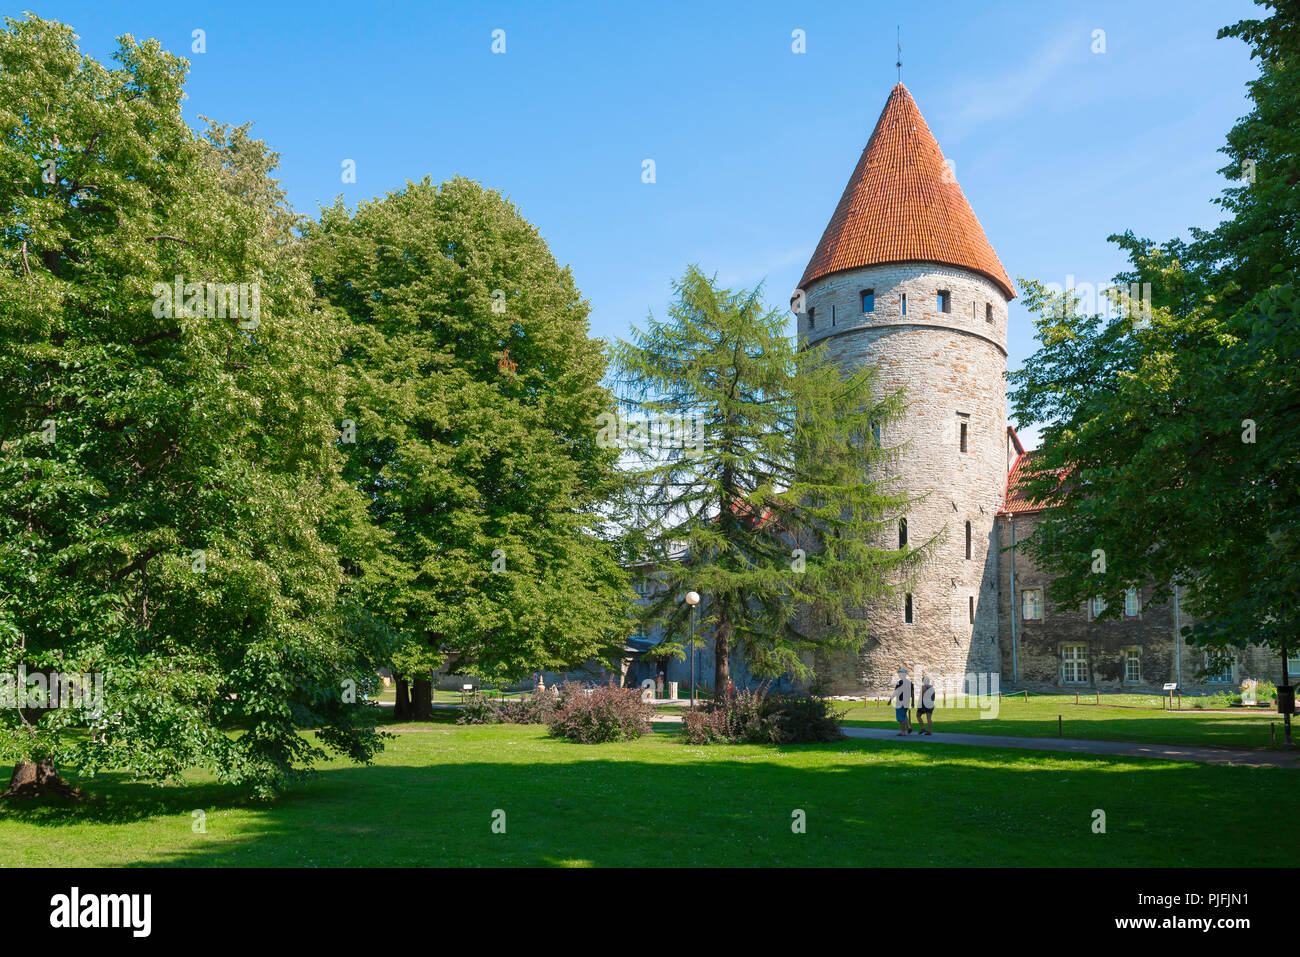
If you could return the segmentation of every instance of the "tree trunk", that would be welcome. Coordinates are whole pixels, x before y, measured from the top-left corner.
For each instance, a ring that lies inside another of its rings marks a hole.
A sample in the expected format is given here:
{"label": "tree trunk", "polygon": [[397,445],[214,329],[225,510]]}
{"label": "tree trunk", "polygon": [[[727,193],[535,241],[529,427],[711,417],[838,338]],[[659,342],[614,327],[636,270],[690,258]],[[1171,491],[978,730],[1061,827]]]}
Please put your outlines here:
{"label": "tree trunk", "polygon": [[394,674],[395,698],[394,719],[398,721],[411,720],[411,704],[407,679],[404,675]]}
{"label": "tree trunk", "polygon": [[412,703],[412,713],[415,720],[429,721],[433,719],[432,698],[432,681],[427,677],[414,678],[413,684]]}
{"label": "tree trunk", "polygon": [[14,767],[8,790],[0,795],[0,799],[27,799],[55,794],[78,802],[82,796],[80,790],[62,781],[51,760],[46,757],[37,761],[20,761]]}
{"label": "tree trunk", "polygon": [[732,632],[732,624],[726,609],[720,606],[718,612],[718,618],[715,630],[715,673],[713,694],[715,700],[723,700],[727,694],[730,682],[729,654],[730,650],[730,636]]}

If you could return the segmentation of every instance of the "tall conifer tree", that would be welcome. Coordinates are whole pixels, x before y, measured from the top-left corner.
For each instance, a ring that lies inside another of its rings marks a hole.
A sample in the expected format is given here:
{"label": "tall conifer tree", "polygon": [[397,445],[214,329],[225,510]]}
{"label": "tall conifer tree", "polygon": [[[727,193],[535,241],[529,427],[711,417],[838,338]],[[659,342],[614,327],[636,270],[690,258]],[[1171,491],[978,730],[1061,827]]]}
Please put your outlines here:
{"label": "tall conifer tree", "polygon": [[645,621],[666,627],[665,653],[683,655],[688,628],[684,592],[694,589],[703,596],[701,627],[715,645],[715,690],[728,687],[731,652],[738,649],[756,675],[812,677],[808,659],[817,652],[860,647],[868,636],[864,605],[893,593],[920,561],[929,545],[900,549],[891,537],[908,498],[890,486],[895,455],[876,441],[881,427],[901,411],[900,396],[875,393],[876,373],[868,367],[845,376],[823,347],[800,351],[786,333],[786,315],[763,305],[760,290],[722,290],[694,265],[674,285],[675,297],[664,320],[649,317],[646,328],[616,347],[619,382],[631,423],[629,490],[620,519],[629,529],[628,556],[667,586],[646,608]]}

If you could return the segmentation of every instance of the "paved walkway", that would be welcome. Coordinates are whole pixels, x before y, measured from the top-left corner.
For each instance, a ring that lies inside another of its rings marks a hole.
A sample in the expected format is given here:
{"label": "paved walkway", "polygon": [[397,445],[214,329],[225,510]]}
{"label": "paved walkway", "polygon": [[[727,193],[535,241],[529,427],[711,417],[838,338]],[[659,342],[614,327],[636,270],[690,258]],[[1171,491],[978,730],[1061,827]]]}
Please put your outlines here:
{"label": "paved walkway", "polygon": [[[920,747],[935,743],[1149,758],[1259,767],[1300,768],[1296,751],[1264,749],[1239,749],[1210,746],[1193,746],[1060,738],[1034,738],[1000,735],[948,733],[937,732],[929,736],[913,734],[902,740]],[[899,741],[898,731],[890,729],[843,727],[847,737]]]}

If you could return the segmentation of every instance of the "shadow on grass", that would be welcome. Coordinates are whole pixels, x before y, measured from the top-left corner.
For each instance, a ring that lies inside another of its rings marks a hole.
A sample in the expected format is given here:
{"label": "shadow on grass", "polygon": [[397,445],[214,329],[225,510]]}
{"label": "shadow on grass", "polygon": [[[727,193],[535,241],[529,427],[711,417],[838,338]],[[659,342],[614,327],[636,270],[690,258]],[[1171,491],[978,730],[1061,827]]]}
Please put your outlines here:
{"label": "shadow on grass", "polygon": [[[267,806],[239,800],[231,789],[214,786],[158,789],[118,782],[100,796],[103,806],[48,805],[22,819],[40,825],[140,821],[151,816],[184,815],[197,806],[208,808],[208,834],[180,835],[173,817],[164,841],[141,839],[130,860],[141,864],[195,866],[887,866],[896,864],[1054,866],[1233,865],[1248,846],[1255,865],[1290,863],[1276,823],[1291,820],[1292,771],[1019,752],[871,741],[799,746],[692,747],[658,734],[629,745],[557,746],[536,728],[510,726],[476,740],[406,735],[406,746],[375,767],[328,767],[310,782]],[[1108,834],[1092,833],[1093,810],[1106,810]],[[791,829],[798,810],[805,814],[806,832]]]}

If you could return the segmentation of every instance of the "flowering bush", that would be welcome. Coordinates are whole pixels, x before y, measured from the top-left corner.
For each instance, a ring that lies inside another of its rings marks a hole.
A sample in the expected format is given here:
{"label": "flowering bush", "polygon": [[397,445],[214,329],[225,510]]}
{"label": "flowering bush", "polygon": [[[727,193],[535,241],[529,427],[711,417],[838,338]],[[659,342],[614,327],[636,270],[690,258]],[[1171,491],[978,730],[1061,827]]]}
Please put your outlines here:
{"label": "flowering bush", "polygon": [[653,704],[642,701],[639,689],[623,689],[613,684],[584,687],[572,682],[566,682],[559,690],[559,704],[547,722],[552,735],[583,743],[595,743],[634,739],[650,732],[650,720],[654,713]]}

